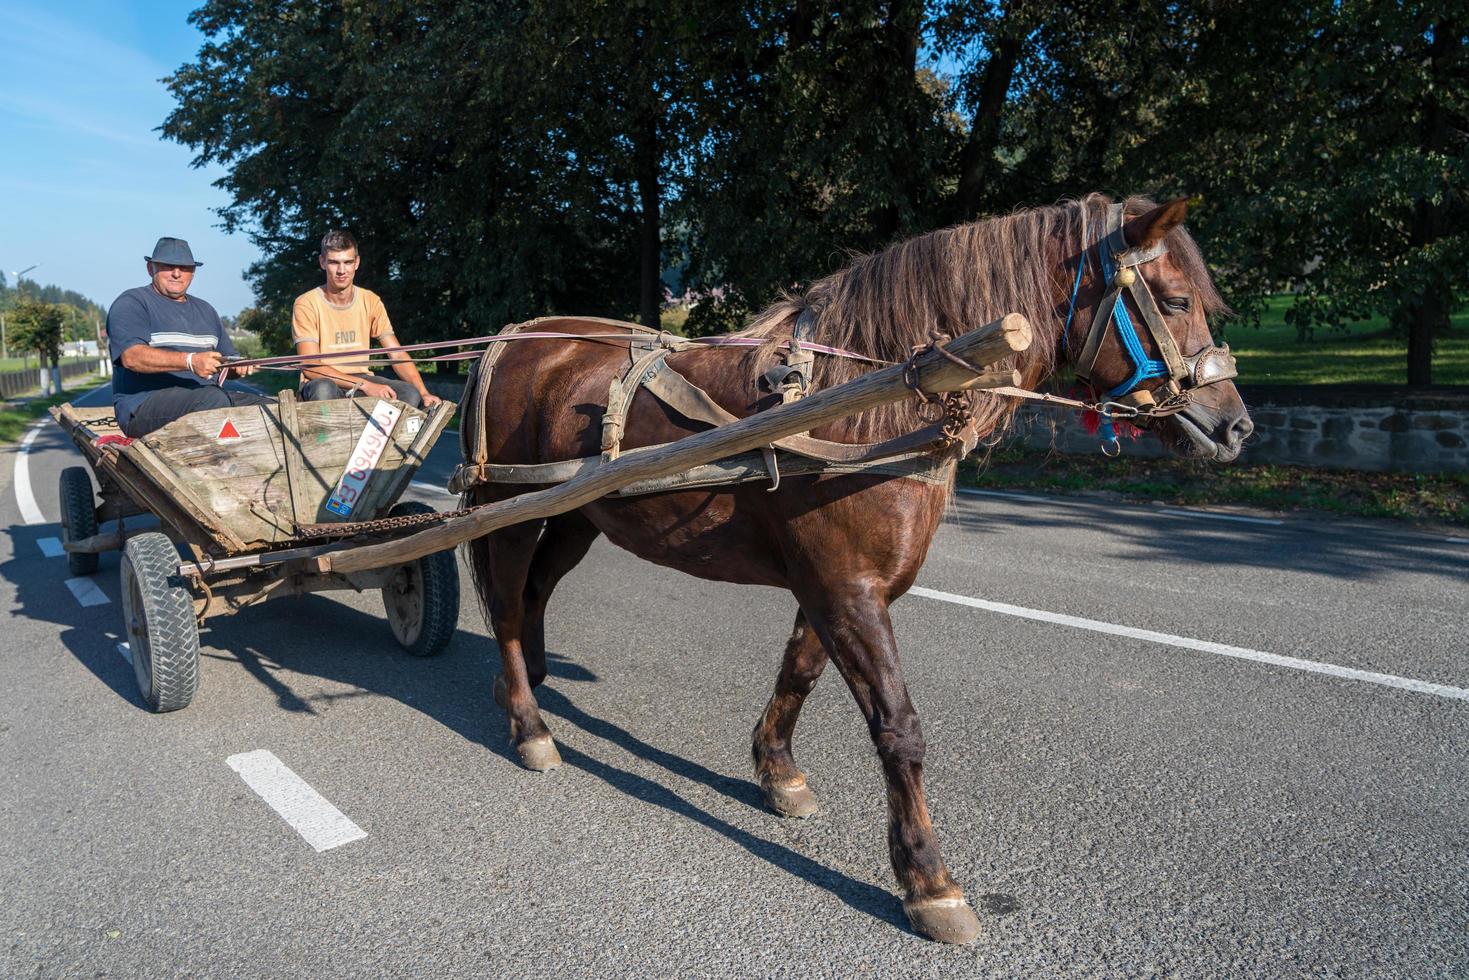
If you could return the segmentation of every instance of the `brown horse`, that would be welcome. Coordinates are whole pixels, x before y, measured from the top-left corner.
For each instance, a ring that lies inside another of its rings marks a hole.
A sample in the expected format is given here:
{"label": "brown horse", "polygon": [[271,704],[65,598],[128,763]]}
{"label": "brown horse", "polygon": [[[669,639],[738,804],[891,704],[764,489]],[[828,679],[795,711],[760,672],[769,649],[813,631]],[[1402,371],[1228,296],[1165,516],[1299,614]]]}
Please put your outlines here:
{"label": "brown horse", "polygon": [[[774,492],[758,483],[601,500],[570,513],[497,531],[468,544],[470,563],[504,663],[495,694],[507,712],[512,741],[528,769],[551,769],[561,761],[532,691],[545,680],[544,615],[556,582],[580,562],[599,533],[640,557],[708,580],[782,587],[792,592],[800,607],[773,693],[753,732],[754,774],[769,806],[781,816],[809,816],[817,803],[792,755],[792,735],[803,703],[831,658],[867,722],[887,783],[890,855],[908,918],[918,932],[941,941],[967,942],[980,926],[943,861],[926,807],[922,778],[925,741],[904,681],[888,609],[915,581],[952,492],[952,452],[931,481],[866,472],[785,477]],[[1010,312],[1023,313],[1033,326],[1035,342],[1010,363],[1031,388],[1085,348],[1096,347],[1086,375],[1095,392],[1112,394],[1135,370],[1116,331],[1089,345],[1093,313],[1109,294],[1101,239],[1111,201],[1096,196],[929,233],[865,257],[764,311],[743,334],[771,341],[757,348],[688,350],[672,354],[668,364],[738,417],[780,401],[756,381],[778,356],[803,310],[818,312],[814,340],[878,359],[898,362],[936,333],[954,335]],[[463,426],[482,439],[494,464],[540,463],[596,456],[609,385],[630,363],[627,341],[540,339],[505,345],[482,406],[465,397]],[[1185,205],[1127,199],[1120,233],[1143,281],[1178,352],[1214,351],[1206,315],[1224,308],[1195,245],[1182,227]],[[1186,409],[1146,424],[1177,454],[1231,461],[1253,427],[1229,375],[1189,390]],[[843,442],[886,439],[921,427],[923,408],[915,397],[831,425],[811,435]],[[668,442],[704,428],[640,390],[629,406],[623,441],[629,447]],[[967,395],[981,435],[996,431],[1014,413],[1014,400],[979,391]],[[861,361],[817,355],[811,382],[817,388],[839,384],[871,369]],[[607,335],[608,321],[556,317],[535,322],[534,330]],[[503,499],[528,488],[488,483],[465,493],[468,504]],[[1142,316],[1135,294],[1120,301]]]}

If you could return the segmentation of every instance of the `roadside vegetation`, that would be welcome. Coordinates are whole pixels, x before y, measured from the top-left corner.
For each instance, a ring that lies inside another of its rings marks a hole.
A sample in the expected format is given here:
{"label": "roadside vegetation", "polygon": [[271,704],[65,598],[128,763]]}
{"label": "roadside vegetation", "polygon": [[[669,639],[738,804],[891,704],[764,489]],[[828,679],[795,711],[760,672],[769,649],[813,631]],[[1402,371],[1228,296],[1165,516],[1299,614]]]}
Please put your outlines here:
{"label": "roadside vegetation", "polygon": [[[1289,295],[1275,295],[1265,299],[1257,327],[1242,318],[1226,324],[1222,335],[1238,359],[1241,385],[1405,384],[1407,341],[1389,327],[1382,316],[1350,323],[1339,329],[1316,328],[1313,336],[1304,336],[1286,321],[1286,313],[1296,298]],[[1450,330],[1438,339],[1434,355],[1434,382],[1446,385],[1469,385],[1469,308],[1450,316]]]}
{"label": "roadside vegetation", "polygon": [[0,445],[12,444],[20,439],[29,425],[36,420],[45,416],[50,408],[65,403],[77,395],[79,391],[93,387],[99,380],[95,378],[81,378],[71,382],[71,389],[53,396],[0,401]]}

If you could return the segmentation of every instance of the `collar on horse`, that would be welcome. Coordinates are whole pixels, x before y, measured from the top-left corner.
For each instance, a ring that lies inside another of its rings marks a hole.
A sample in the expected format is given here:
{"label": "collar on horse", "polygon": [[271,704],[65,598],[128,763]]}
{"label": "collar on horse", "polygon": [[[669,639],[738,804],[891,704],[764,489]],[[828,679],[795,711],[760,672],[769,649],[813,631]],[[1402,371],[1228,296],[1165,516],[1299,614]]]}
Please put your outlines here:
{"label": "collar on horse", "polygon": [[[1165,240],[1145,249],[1129,248],[1123,232],[1123,204],[1113,204],[1108,207],[1106,233],[1096,245],[1103,275],[1104,292],[1074,368],[1077,378],[1095,391],[1092,377],[1104,338],[1113,325],[1133,370],[1129,377],[1105,392],[1105,397],[1139,410],[1139,415],[1158,416],[1177,413],[1188,407],[1190,390],[1236,377],[1238,366],[1227,345],[1208,346],[1190,355],[1181,354],[1143,277],[1136,268],[1167,253]],[[1129,293],[1159,356],[1149,357],[1122,294]],[[1084,249],[1080,257],[1062,344],[1068,334],[1086,258]],[[1160,402],[1153,391],[1141,388],[1146,381],[1157,378],[1167,379],[1158,390],[1165,395]]]}

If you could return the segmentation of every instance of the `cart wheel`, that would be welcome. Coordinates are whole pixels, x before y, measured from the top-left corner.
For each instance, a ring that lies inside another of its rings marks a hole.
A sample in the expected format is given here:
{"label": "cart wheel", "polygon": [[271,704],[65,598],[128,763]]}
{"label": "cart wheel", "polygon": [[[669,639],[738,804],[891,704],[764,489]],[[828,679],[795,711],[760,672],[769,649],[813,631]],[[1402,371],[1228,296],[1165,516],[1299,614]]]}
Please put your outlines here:
{"label": "cart wheel", "polygon": [[[433,656],[443,651],[457,629],[460,592],[458,568],[453,549],[428,555],[394,569],[393,579],[382,591],[386,615],[395,638],[406,651],[420,657]],[[389,511],[389,518],[433,512],[432,508],[418,502],[400,502]]]}
{"label": "cart wheel", "polygon": [[[88,471],[85,467],[73,466],[65,469],[60,473],[59,498],[64,542],[78,541],[94,536],[98,530],[93,489]],[[97,570],[99,556],[95,553],[67,552],[68,567],[71,573],[78,576],[91,574]]]}
{"label": "cart wheel", "polygon": [[191,593],[177,574],[179,555],[173,543],[163,533],[149,532],[127,540],[121,560],[121,590],[124,618],[136,680],[144,699],[155,712],[169,712],[188,706],[196,694],[199,678],[199,653],[198,632]]}

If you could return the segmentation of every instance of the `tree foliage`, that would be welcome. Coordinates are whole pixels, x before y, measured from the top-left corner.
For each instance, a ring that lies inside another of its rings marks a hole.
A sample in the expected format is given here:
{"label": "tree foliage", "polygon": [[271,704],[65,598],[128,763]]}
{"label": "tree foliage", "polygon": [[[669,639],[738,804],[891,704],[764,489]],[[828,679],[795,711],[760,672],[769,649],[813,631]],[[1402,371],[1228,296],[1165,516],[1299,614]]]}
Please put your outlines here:
{"label": "tree foliage", "polygon": [[362,283],[382,293],[402,334],[416,340],[483,333],[538,313],[571,312],[656,318],[661,273],[674,267],[702,299],[689,322],[698,331],[732,327],[779,292],[839,267],[849,255],[946,224],[1091,191],[1201,195],[1191,221],[1232,300],[1246,312],[1267,290],[1300,289],[1302,329],[1382,312],[1410,338],[1411,381],[1428,381],[1432,340],[1469,286],[1464,249],[1469,39],[1455,6],[1361,0],[1284,5],[1256,0],[1106,0],[1085,4],[1023,0],[687,0],[679,4],[641,0],[388,0],[372,4],[294,0],[210,0],[192,17],[209,42],[168,80],[178,103],[163,131],[226,169],[226,227],[250,232],[266,256],[252,271],[268,336],[278,337],[292,297],[316,283],[315,242],[327,227],[348,226],[363,244]]}
{"label": "tree foliage", "polygon": [[8,325],[8,344],[17,349],[37,353],[43,363],[54,367],[59,364],[60,350],[68,317],[67,308],[61,304],[44,302],[30,297],[22,297],[7,315]]}

